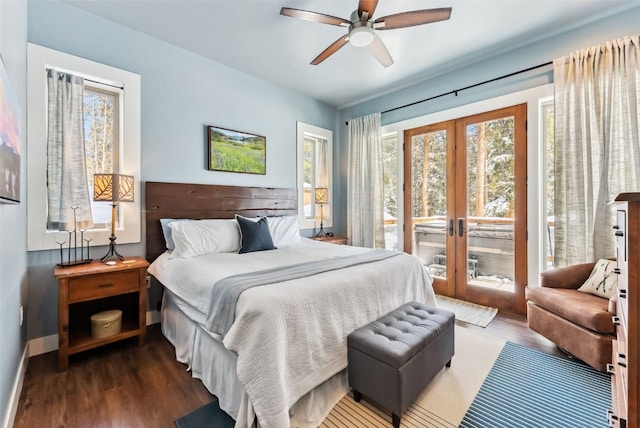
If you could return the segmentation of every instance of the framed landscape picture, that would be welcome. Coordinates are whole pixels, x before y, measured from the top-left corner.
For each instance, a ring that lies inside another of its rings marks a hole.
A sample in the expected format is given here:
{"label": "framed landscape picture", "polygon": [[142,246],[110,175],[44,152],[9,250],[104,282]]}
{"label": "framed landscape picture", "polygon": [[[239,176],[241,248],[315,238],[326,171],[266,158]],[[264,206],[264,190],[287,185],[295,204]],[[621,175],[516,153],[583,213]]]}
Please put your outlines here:
{"label": "framed landscape picture", "polygon": [[207,169],[214,171],[221,171],[256,174],[266,174],[266,137],[212,126],[208,126],[207,139],[208,137],[208,160]]}
{"label": "framed landscape picture", "polygon": [[15,204],[20,202],[20,167],[21,163],[20,154],[20,108],[17,96],[11,84],[2,58],[0,56],[0,203],[13,203]]}

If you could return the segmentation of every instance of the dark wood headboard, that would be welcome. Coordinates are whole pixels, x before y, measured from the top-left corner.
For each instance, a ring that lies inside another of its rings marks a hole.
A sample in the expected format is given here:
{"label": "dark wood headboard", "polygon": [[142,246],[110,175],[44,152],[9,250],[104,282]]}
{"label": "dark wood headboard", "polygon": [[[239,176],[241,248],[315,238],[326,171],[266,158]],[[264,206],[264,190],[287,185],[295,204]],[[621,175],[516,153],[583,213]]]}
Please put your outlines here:
{"label": "dark wood headboard", "polygon": [[236,213],[247,217],[296,215],[298,210],[296,189],[280,188],[246,187],[217,185],[154,182],[145,182],[146,259],[152,261],[165,251],[165,243],[160,222],[160,218],[219,219],[234,218]]}

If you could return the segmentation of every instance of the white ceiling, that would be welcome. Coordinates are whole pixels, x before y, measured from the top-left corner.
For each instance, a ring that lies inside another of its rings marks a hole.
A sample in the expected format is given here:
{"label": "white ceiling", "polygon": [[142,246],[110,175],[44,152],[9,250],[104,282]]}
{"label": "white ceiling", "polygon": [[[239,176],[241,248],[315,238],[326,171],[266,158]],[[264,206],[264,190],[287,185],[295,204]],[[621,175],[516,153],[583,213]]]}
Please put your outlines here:
{"label": "white ceiling", "polygon": [[414,27],[376,32],[386,45],[395,63],[386,69],[372,57],[367,48],[357,48],[348,44],[317,67],[309,64],[317,55],[346,32],[345,28],[280,16],[282,6],[318,12],[347,19],[358,6],[358,0],[65,0],[74,6],[260,78],[298,91],[337,107],[345,106],[370,97],[374,93],[386,92],[487,56],[502,52],[618,12],[637,4],[637,0],[431,0],[380,0],[374,18],[411,10],[452,7],[451,20]]}

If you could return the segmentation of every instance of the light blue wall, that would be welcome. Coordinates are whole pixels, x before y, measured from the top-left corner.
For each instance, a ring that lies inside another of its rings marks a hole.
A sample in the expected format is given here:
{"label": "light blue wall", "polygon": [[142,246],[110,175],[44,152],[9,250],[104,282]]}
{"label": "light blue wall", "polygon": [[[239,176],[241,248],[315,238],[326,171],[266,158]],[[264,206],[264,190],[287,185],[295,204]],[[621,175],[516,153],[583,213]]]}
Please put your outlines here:
{"label": "light blue wall", "polygon": [[[141,75],[142,155],[142,181],[164,181],[256,186],[296,187],[296,120],[334,130],[337,114],[335,109],[311,98],[264,81],[100,18],[58,1],[30,1],[28,15],[28,38],[30,42],[137,73]],[[267,175],[258,175],[206,171],[205,128],[207,124],[264,135],[267,139]],[[29,300],[30,310],[28,337],[32,339],[57,333],[57,286],[51,271],[58,255],[54,251],[29,252],[30,292]],[[144,255],[143,244],[118,246],[123,255]],[[155,308],[155,302],[150,298],[150,307]],[[103,250],[98,249],[91,252],[99,255]],[[145,197],[139,191],[137,197]]]}
{"label": "light blue wall", "polygon": [[[495,56],[474,64],[433,77],[425,76],[423,81],[403,89],[340,110],[336,140],[338,144],[335,151],[334,176],[336,211],[334,227],[337,233],[344,233],[346,229],[346,168],[348,132],[345,122],[353,118],[383,111],[448,92],[551,61],[577,50],[590,47],[611,40],[625,36],[637,34],[640,30],[640,4],[622,13],[597,20],[567,32],[515,49],[510,52]],[[540,69],[458,93],[458,96],[450,95],[386,114],[381,115],[383,125],[436,112],[447,110],[451,108],[550,83],[553,79],[551,66]]]}
{"label": "light blue wall", "polygon": [[[334,152],[336,203],[334,214],[336,233],[346,232],[346,154],[347,138],[345,120],[432,96],[551,60],[572,51],[639,31],[640,6],[622,13],[464,68],[429,78],[418,84],[342,110],[337,115],[334,109],[313,99],[268,83],[89,14],[57,1],[29,1],[18,1],[0,1],[0,51],[23,108],[22,200],[26,201],[26,40],[35,43],[138,73],[142,81],[142,180],[190,182],[285,187],[295,187],[296,120],[334,130],[337,148]],[[57,258],[52,251],[26,253],[26,203],[15,206],[0,205],[0,344],[0,422],[7,416],[9,395],[13,387],[27,336],[32,339],[57,333],[57,286],[51,272]],[[267,175],[261,176],[211,172],[205,170],[204,127],[207,123],[256,133],[267,136]],[[458,97],[449,96],[382,116],[385,124],[442,110],[549,82],[553,78],[547,69],[460,93]],[[125,255],[144,254],[143,244],[122,246],[121,250]],[[28,331],[19,327],[19,306],[26,303]],[[27,270],[30,288],[27,293]]]}
{"label": "light blue wall", "polygon": [[10,402],[26,344],[26,323],[20,328],[19,321],[20,306],[26,304],[27,290],[26,223],[26,146],[25,142],[26,118],[26,49],[27,27],[27,2],[10,2],[0,1],[0,52],[13,87],[17,94],[21,109],[22,136],[21,143],[21,205],[0,205],[0,423],[5,424],[11,411]]}

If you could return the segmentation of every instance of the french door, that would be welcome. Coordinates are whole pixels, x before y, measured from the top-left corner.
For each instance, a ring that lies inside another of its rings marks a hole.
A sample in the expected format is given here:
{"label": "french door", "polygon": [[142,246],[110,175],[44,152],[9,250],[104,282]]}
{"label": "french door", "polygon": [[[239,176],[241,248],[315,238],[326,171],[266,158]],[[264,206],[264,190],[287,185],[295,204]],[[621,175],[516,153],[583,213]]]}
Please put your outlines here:
{"label": "french door", "polygon": [[435,292],[467,301],[525,313],[524,291],[527,276],[526,229],[526,103],[489,112],[407,130],[404,136],[404,251],[417,255],[433,276]]}

